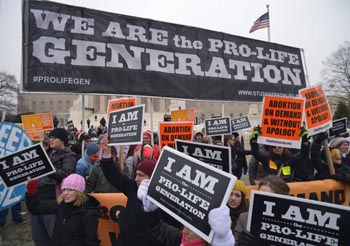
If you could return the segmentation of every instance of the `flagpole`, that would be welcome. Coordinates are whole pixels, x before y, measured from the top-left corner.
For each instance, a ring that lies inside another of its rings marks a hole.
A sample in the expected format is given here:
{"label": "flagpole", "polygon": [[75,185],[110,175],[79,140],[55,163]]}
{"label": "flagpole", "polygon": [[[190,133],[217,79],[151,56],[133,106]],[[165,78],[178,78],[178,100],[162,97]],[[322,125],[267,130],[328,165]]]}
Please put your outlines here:
{"label": "flagpole", "polygon": [[266,5],[267,9],[267,11],[269,18],[268,33],[268,42],[270,42],[271,41],[270,36],[270,25],[271,21],[270,20],[269,9],[269,5]]}

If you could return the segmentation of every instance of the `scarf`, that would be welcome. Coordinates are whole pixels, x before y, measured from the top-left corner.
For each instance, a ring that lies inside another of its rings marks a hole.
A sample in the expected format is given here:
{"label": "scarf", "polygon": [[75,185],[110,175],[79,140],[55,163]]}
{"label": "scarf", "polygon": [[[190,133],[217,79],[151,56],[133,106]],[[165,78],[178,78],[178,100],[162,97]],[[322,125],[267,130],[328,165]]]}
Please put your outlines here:
{"label": "scarf", "polygon": [[79,207],[74,206],[74,202],[70,202],[68,203],[62,202],[60,205],[63,211],[65,216],[67,216],[73,212],[74,210],[78,208]]}

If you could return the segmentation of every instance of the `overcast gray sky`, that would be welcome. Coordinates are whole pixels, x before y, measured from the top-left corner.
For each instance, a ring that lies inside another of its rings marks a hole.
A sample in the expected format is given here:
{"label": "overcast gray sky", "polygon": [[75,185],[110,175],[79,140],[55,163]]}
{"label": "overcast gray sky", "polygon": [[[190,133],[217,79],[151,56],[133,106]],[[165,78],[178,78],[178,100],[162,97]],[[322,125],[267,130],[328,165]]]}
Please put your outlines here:
{"label": "overcast gray sky", "polygon": [[[258,17],[266,12],[266,5],[269,4],[270,10],[271,42],[304,49],[306,62],[309,79],[311,85],[322,83],[320,72],[323,67],[321,63],[345,41],[350,39],[350,0],[271,0],[267,1],[259,0],[178,0],[174,1],[166,0],[57,0],[56,2],[110,12],[146,18],[208,29],[249,38],[267,41],[267,28],[261,29],[249,35],[249,30],[253,23]],[[21,66],[22,21],[21,12],[21,0],[0,0],[0,71],[15,75],[18,81],[20,80]]]}

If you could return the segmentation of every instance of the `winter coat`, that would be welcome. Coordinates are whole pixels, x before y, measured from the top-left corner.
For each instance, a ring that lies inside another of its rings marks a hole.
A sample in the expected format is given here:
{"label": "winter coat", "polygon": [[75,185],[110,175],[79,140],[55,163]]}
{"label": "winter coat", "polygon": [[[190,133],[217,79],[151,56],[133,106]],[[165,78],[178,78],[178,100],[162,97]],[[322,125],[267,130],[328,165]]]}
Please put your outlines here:
{"label": "winter coat", "polygon": [[119,190],[107,180],[103,173],[101,165],[97,165],[93,167],[93,168],[90,175],[89,176],[86,181],[86,187],[85,192],[88,193],[94,192],[95,193],[112,193],[119,192]]}
{"label": "winter coat", "polygon": [[338,181],[345,183],[349,183],[350,181],[350,168],[342,158],[342,160],[341,164],[335,164],[334,167],[335,171],[335,175],[331,177],[328,166],[326,162],[322,161],[320,151],[321,147],[320,143],[313,142],[311,148],[311,160],[317,172],[314,177],[315,180],[319,180],[332,178]]}
{"label": "winter coat", "polygon": [[70,174],[75,173],[76,169],[76,165],[77,159],[75,153],[70,150],[69,148],[65,148],[54,152],[50,149],[48,151],[48,155],[52,163],[56,170],[56,172],[50,175],[40,178],[37,188],[39,192],[37,192],[41,199],[50,200],[56,200],[56,185],[59,186],[63,179]]}
{"label": "winter coat", "polygon": [[243,231],[246,230],[247,226],[248,218],[248,212],[244,212],[239,215],[239,218],[234,229],[234,238],[237,240],[239,238],[239,234]]}
{"label": "winter coat", "polygon": [[[264,169],[261,162],[258,161],[252,156],[250,161],[249,164],[248,172],[250,184],[252,185],[256,185],[256,181],[261,179],[268,175],[269,175]],[[262,151],[261,149],[260,151]]]}
{"label": "winter coat", "polygon": [[90,174],[92,170],[95,165],[95,163],[91,161],[89,156],[87,154],[85,149],[84,156],[79,159],[76,165],[76,173],[84,177],[85,178],[87,178]]}
{"label": "winter coat", "polygon": [[314,167],[310,158],[310,146],[309,142],[307,143],[302,143],[300,151],[293,155],[291,159],[290,158],[290,162],[293,167],[294,173],[294,181],[302,182],[309,181],[313,180],[314,172]]}
{"label": "winter coat", "polygon": [[26,194],[26,204],[28,209],[31,214],[56,214],[56,218],[53,235],[49,246],[99,246],[100,242],[98,238],[97,230],[98,226],[98,212],[99,202],[94,198],[88,195],[88,201],[79,207],[77,207],[67,215],[64,214],[64,201],[60,206],[56,200],[48,201],[40,200],[37,194],[32,195]]}
{"label": "winter coat", "polygon": [[118,237],[118,244],[125,246],[134,246],[138,245],[147,246],[159,246],[163,244],[161,244],[150,237],[150,235],[146,232],[145,228],[148,228],[148,221],[152,221],[150,217],[160,218],[160,212],[158,211],[153,212],[149,213],[144,212],[143,208],[142,201],[138,199],[137,194],[137,190],[138,188],[134,180],[129,179],[128,177],[122,174],[118,168],[114,164],[112,158],[106,159],[104,157],[101,161],[101,166],[104,174],[108,181],[128,197],[127,202],[125,209],[121,211],[118,217],[118,221],[120,230],[120,233]]}
{"label": "winter coat", "polygon": [[294,170],[292,165],[291,164],[291,157],[283,155],[271,154],[265,153],[261,151],[259,151],[259,146],[257,142],[252,139],[250,142],[251,148],[251,152],[254,157],[257,161],[261,162],[264,168],[264,171],[269,174],[276,175],[280,172],[280,178],[281,178],[287,182],[292,182],[294,179]]}

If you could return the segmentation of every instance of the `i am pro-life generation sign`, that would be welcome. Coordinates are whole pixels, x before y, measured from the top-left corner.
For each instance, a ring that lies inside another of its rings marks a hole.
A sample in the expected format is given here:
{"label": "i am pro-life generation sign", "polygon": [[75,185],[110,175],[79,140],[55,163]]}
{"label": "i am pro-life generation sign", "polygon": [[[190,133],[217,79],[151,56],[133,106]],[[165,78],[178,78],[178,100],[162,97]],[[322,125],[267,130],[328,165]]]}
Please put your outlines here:
{"label": "i am pro-life generation sign", "polygon": [[226,204],[233,187],[236,177],[211,166],[169,147],[165,146],[162,151],[161,155],[156,166],[151,179],[148,192],[148,197],[152,202],[183,224],[192,230],[198,235],[210,243],[213,235],[208,220],[208,215],[210,210]]}

